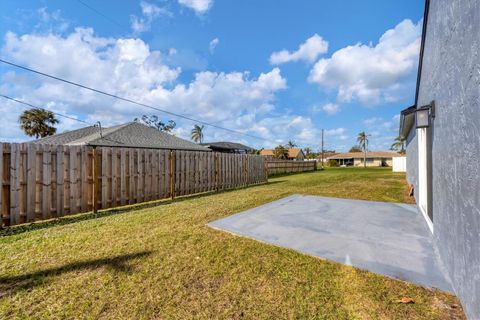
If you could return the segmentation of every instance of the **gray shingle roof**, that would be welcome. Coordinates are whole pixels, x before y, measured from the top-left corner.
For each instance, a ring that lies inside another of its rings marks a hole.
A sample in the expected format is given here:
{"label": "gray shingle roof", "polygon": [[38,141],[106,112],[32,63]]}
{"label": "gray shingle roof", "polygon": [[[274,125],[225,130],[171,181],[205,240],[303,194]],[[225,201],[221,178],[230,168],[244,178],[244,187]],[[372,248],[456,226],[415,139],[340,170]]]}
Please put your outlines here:
{"label": "gray shingle roof", "polygon": [[183,139],[136,122],[127,123],[108,128],[103,128],[100,133],[100,127],[92,126],[47,137],[32,142],[39,144],[66,145],[81,145],[98,146],[121,147],[147,148],[158,149],[173,149],[203,151],[211,151],[210,149]]}
{"label": "gray shingle roof", "polygon": [[203,146],[216,148],[223,149],[242,150],[249,151],[254,149],[252,148],[247,146],[239,143],[221,141],[223,142],[218,142],[202,143]]}

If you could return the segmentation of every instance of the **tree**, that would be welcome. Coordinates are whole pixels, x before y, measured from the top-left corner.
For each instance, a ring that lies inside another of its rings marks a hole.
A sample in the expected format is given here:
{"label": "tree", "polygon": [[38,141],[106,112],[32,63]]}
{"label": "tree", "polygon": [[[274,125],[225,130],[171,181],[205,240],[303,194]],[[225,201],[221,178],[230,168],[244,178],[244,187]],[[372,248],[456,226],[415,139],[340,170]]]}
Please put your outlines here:
{"label": "tree", "polygon": [[368,144],[368,135],[363,131],[359,133],[357,137],[358,146],[364,151],[364,166],[366,169],[366,155]]}
{"label": "tree", "polygon": [[204,135],[203,134],[204,125],[199,126],[196,123],[191,131],[191,138],[194,142],[198,143],[202,143]]}
{"label": "tree", "polygon": [[279,145],[273,150],[274,156],[275,158],[282,159],[288,159],[288,149],[283,146],[284,145]]}
{"label": "tree", "polygon": [[56,133],[56,128],[53,126],[59,123],[59,121],[52,112],[44,109],[38,108],[35,108],[24,111],[20,116],[19,119],[20,126],[27,136],[33,136],[37,139],[40,137],[44,137],[52,135]]}
{"label": "tree", "polygon": [[362,149],[357,145],[353,146],[352,146],[349,151],[350,152],[362,152]]}
{"label": "tree", "polygon": [[306,157],[308,157],[312,151],[313,150],[309,147],[305,147],[304,150],[304,154],[305,152]]}
{"label": "tree", "polygon": [[297,147],[297,144],[294,142],[290,140],[289,140],[287,144],[286,143],[286,147],[290,149],[290,148],[294,148]]}
{"label": "tree", "polygon": [[400,136],[399,136],[395,138],[394,142],[391,146],[390,150],[397,151],[401,154],[404,154],[405,152],[405,143],[406,139]]}
{"label": "tree", "polygon": [[164,123],[163,121],[159,120],[158,116],[154,115],[143,115],[141,119],[137,118],[134,119],[135,123],[136,122],[142,123],[148,126],[159,130],[160,131],[166,132],[170,132],[174,129],[176,125],[175,121],[171,120],[168,121],[168,123]]}

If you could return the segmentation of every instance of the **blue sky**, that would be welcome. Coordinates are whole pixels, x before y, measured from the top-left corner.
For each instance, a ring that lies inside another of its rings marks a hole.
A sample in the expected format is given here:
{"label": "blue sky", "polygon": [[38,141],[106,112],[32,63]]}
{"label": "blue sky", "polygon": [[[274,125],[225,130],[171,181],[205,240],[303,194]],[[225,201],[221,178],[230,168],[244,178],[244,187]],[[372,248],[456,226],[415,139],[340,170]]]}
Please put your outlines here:
{"label": "blue sky", "polygon": [[[256,139],[209,127],[205,128],[205,141],[226,140],[243,142],[258,148],[274,146],[292,140],[302,147],[319,148],[321,128],[325,129],[326,148],[344,152],[355,144],[356,134],[363,130],[370,134],[371,150],[387,150],[396,135],[399,111],[413,102],[423,10],[423,1],[295,1],[221,0],[77,1],[23,1],[3,0],[0,4],[0,56],[4,59],[168,110],[262,138]],[[101,121],[104,126],[122,123],[145,114],[154,114],[150,110],[0,65],[0,93],[89,122]],[[17,119],[23,108],[13,102],[1,101],[0,141],[21,141],[28,140],[18,128]],[[156,113],[164,119],[177,121],[176,135],[187,138],[193,123]],[[85,124],[61,118],[60,131],[81,127]]]}

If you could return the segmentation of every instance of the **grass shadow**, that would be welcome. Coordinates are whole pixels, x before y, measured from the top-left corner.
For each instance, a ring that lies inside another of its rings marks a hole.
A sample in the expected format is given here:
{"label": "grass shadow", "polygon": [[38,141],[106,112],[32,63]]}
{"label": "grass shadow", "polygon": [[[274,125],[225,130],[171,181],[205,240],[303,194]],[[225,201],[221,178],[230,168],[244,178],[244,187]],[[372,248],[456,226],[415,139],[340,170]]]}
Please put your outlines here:
{"label": "grass shadow", "polygon": [[127,213],[133,211],[151,208],[186,201],[210,195],[226,193],[263,185],[273,185],[286,182],[286,180],[281,180],[279,181],[275,181],[226,190],[204,192],[191,195],[180,196],[173,199],[170,198],[150,201],[148,202],[101,210],[96,213],[90,212],[83,213],[40,221],[32,223],[0,228],[0,237],[5,237],[48,228],[76,223],[83,221]]}
{"label": "grass shadow", "polygon": [[69,272],[83,270],[90,270],[105,267],[110,268],[116,272],[131,273],[134,268],[128,262],[134,259],[143,258],[152,254],[152,251],[143,251],[136,253],[121,255],[113,257],[82,261],[72,263],[59,267],[52,268],[15,276],[0,276],[0,298],[7,295],[12,294],[20,290],[27,290],[39,285],[45,284],[51,277],[60,275]]}

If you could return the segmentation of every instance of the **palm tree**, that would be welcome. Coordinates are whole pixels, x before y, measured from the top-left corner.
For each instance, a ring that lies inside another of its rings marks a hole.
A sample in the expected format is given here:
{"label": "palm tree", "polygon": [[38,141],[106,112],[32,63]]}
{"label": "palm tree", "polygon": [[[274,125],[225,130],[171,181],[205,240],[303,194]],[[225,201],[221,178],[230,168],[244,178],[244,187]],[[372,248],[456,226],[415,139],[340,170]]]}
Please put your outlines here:
{"label": "palm tree", "polygon": [[52,112],[44,109],[38,108],[32,108],[34,109],[27,110],[22,113],[19,118],[20,127],[24,131],[27,136],[33,136],[37,139],[40,137],[44,137],[52,135],[56,133],[56,129],[54,125],[59,123],[59,121]]}
{"label": "palm tree", "polygon": [[394,142],[391,146],[390,150],[392,150],[396,151],[400,150],[399,152],[400,154],[404,154],[405,152],[405,143],[406,139],[403,137],[399,136],[395,138]]}
{"label": "palm tree", "polygon": [[274,148],[276,149],[273,150],[274,156],[275,158],[282,159],[288,159],[288,149],[281,145],[278,146]]}
{"label": "palm tree", "polygon": [[368,144],[368,135],[363,131],[359,133],[357,137],[357,140],[359,147],[363,149],[364,153],[364,166],[366,169],[366,155]]}
{"label": "palm tree", "polygon": [[196,123],[191,131],[191,138],[194,142],[198,143],[202,143],[204,135],[203,134],[204,125],[199,126]]}
{"label": "palm tree", "polygon": [[313,150],[309,147],[305,147],[304,150],[306,156],[308,157],[308,156],[312,151]]}
{"label": "palm tree", "polygon": [[293,148],[297,147],[297,144],[290,140],[289,140],[287,144],[286,143],[286,147],[290,149]]}

